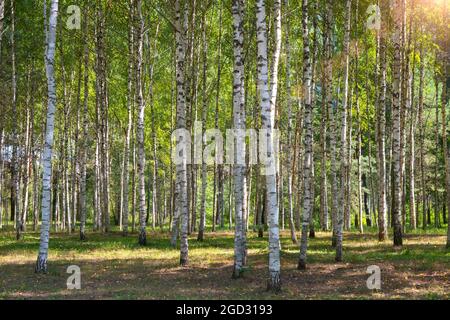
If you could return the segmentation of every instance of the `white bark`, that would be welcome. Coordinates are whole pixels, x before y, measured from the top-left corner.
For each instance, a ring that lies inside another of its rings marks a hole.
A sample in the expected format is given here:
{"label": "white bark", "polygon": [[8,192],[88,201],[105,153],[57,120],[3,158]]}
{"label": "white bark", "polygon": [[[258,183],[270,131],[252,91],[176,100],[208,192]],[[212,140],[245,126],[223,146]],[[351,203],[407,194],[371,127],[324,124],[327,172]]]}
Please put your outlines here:
{"label": "white bark", "polygon": [[88,109],[89,87],[89,55],[88,32],[88,9],[87,5],[84,10],[85,12],[84,26],[83,24],[84,32],[83,38],[84,44],[84,93],[83,102],[84,108],[82,118],[83,125],[82,134],[82,142],[80,160],[81,160],[80,167],[80,236],[80,240],[82,241],[86,240],[86,234],[85,230],[87,214],[86,191],[86,182],[87,176],[86,172],[87,158],[87,154],[89,143],[89,138],[87,130],[88,122]]}
{"label": "white bark", "polygon": [[142,0],[136,0],[137,18],[138,22],[136,39],[137,45],[137,56],[136,77],[137,95],[138,115],[136,131],[136,141],[138,150],[137,155],[138,186],[139,200],[139,239],[138,241],[140,245],[146,245],[146,205],[145,182],[145,162],[144,139],[145,104],[143,96],[143,41],[144,23],[142,13]]}
{"label": "white bark", "polygon": [[[203,73],[202,94],[203,98],[202,109],[202,150],[204,150],[206,146],[206,139],[205,132],[206,128],[207,114],[208,102],[206,89],[207,81],[207,53],[208,51],[206,33],[207,26],[206,23],[206,8],[204,8],[202,20],[202,31],[203,53]],[[199,227],[198,238],[199,241],[203,241],[205,225],[206,211],[206,199],[207,177],[207,165],[204,158],[204,156],[202,153],[202,163],[201,178],[202,182],[201,193],[201,206]]]}
{"label": "white bark", "polygon": [[17,130],[18,126],[17,107],[17,75],[16,64],[15,21],[15,1],[12,0],[10,4],[11,12],[11,65],[12,71],[11,78],[12,100],[11,102],[12,106],[12,118],[14,122],[13,127],[12,138],[13,140],[11,166],[12,197],[12,205],[14,205],[14,214],[16,235],[16,239],[19,240],[22,236],[22,225],[20,215],[20,202],[19,198],[20,194],[19,169],[18,150],[18,143],[19,145]]}
{"label": "white bark", "polygon": [[388,30],[384,19],[382,22],[382,28],[377,37],[379,49],[378,55],[379,63],[379,69],[377,73],[379,91],[378,92],[376,104],[377,120],[377,170],[379,179],[378,188],[378,223],[379,233],[378,237],[379,241],[383,241],[387,239],[387,190],[386,183],[387,179],[386,162],[386,144],[385,140],[386,126],[386,118],[385,114],[386,108],[385,102],[386,96],[386,45],[385,32]]}
{"label": "white bark", "polygon": [[333,104],[333,93],[332,76],[333,66],[332,62],[333,50],[332,42],[333,26],[332,28],[333,20],[333,6],[331,0],[327,1],[327,32],[329,41],[326,50],[327,56],[325,68],[327,88],[326,93],[326,99],[329,122],[328,136],[330,141],[330,155],[331,171],[330,169],[331,177],[331,195],[332,199],[331,204],[332,230],[332,246],[336,246],[337,224],[338,206],[339,208],[338,193],[337,166],[336,135],[336,129],[335,114]]}
{"label": "white bark", "polygon": [[[244,72],[243,49],[244,37],[243,32],[244,4],[244,0],[232,0],[233,31],[233,46],[234,58],[233,81],[233,107],[234,129],[245,129],[245,119],[243,115],[245,114]],[[237,160],[243,155],[245,155],[245,143],[237,144],[234,153],[234,183],[235,205],[235,252],[233,276],[235,278],[240,277],[245,260],[245,244],[243,219],[245,218],[246,181],[245,173],[246,169],[245,163],[240,165]]]}
{"label": "white bark", "polygon": [[[185,38],[184,31],[181,25],[181,21],[180,0],[175,0],[175,22],[176,44],[176,68],[177,90],[177,106],[176,123],[177,129],[186,129],[186,101],[184,77],[185,73]],[[192,156],[186,152],[182,155],[183,159],[181,163],[176,165],[176,199],[178,203],[176,207],[177,213],[175,214],[174,221],[181,218],[181,227],[180,262],[182,266],[188,265],[188,227],[189,211],[187,195],[187,157]],[[172,232],[176,235],[179,227],[175,226]],[[178,139],[176,140],[177,146],[185,142]]]}
{"label": "white bark", "polygon": [[277,292],[281,290],[280,267],[279,219],[279,207],[277,195],[275,150],[274,145],[275,111],[278,81],[278,69],[279,57],[281,49],[281,5],[280,1],[275,1],[274,5],[275,29],[275,49],[272,64],[270,90],[268,85],[267,30],[266,23],[265,0],[257,0],[257,15],[258,77],[257,81],[260,98],[262,126],[262,129],[267,130],[266,142],[267,148],[267,157],[270,161],[266,166],[266,195],[266,209],[268,212],[269,236],[269,270],[268,289]]}
{"label": "white bark", "polygon": [[303,144],[304,145],[303,185],[303,209],[300,251],[300,254],[298,264],[298,269],[305,269],[306,267],[308,236],[310,220],[313,210],[313,196],[312,192],[313,176],[313,143],[312,120],[311,88],[312,70],[310,52],[309,30],[308,23],[309,18],[308,9],[308,0],[302,0],[302,18],[303,40],[303,82],[302,86],[303,90],[302,94],[303,98],[304,118],[304,126],[305,132]]}
{"label": "white bark", "polygon": [[394,246],[402,246],[402,225],[401,220],[402,214],[402,210],[401,206],[402,202],[402,193],[401,172],[402,168],[401,131],[401,105],[400,100],[401,88],[401,40],[402,0],[393,0],[393,14],[394,26],[393,43],[394,49],[393,66],[392,103],[393,139],[393,198],[393,206],[392,210],[394,230]]}
{"label": "white bark", "polygon": [[54,125],[54,118],[56,103],[56,86],[54,72],[55,51],[56,43],[56,30],[58,11],[58,0],[51,0],[49,23],[48,30],[46,35],[47,45],[45,52],[45,61],[48,89],[48,102],[46,130],[44,149],[42,160],[43,164],[43,176],[42,199],[42,220],[40,242],[39,253],[37,259],[35,271],[47,273],[47,266],[49,239],[50,219],[50,192],[51,184],[52,156]]}
{"label": "white bark", "polygon": [[348,101],[349,85],[349,48],[351,5],[351,0],[346,1],[345,23],[344,46],[344,85],[342,103],[343,103],[341,121],[341,150],[340,154],[341,162],[340,170],[341,178],[341,182],[339,195],[340,201],[337,220],[336,251],[336,261],[342,261],[342,250],[344,217],[346,188],[347,174],[349,169],[348,158],[348,150],[347,143],[348,145],[347,132]]}
{"label": "white bark", "polygon": [[[292,103],[291,90],[291,74],[290,70],[291,66],[291,54],[290,37],[289,39],[290,31],[290,20],[288,15],[286,14],[285,46],[286,54],[286,95],[288,114],[288,139],[287,143],[288,147],[287,162],[288,188],[289,218],[288,216],[292,243],[296,244],[297,240],[294,223],[294,212],[293,189],[293,185],[294,183],[292,166],[294,153],[291,152],[293,145],[292,129],[293,119]],[[284,5],[284,12],[288,13],[289,5],[289,0],[285,0]]]}
{"label": "white bark", "polygon": [[129,200],[129,179],[130,145],[133,118],[132,115],[132,105],[134,101],[133,88],[133,81],[134,41],[134,28],[133,24],[134,14],[134,9],[133,0],[130,0],[129,5],[129,31],[128,38],[129,36],[128,49],[128,72],[127,95],[127,103],[128,121],[125,145],[124,161],[122,199],[122,231],[125,237],[128,233]]}

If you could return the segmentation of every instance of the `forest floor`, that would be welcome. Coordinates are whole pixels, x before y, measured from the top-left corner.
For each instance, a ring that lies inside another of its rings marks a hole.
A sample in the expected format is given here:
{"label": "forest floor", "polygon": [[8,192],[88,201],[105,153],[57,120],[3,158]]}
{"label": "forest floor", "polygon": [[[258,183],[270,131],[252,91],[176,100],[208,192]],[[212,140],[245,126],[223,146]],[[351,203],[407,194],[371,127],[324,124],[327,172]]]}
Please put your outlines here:
{"label": "forest floor", "polygon": [[[282,233],[282,293],[275,295],[265,291],[268,259],[267,237],[260,238],[253,232],[248,232],[248,264],[242,278],[237,280],[231,279],[233,264],[233,233],[228,231],[208,233],[204,242],[197,242],[194,234],[190,239],[189,267],[179,267],[179,250],[170,247],[168,232],[150,232],[147,237],[149,244],[145,247],[138,247],[136,234],[123,238],[118,231],[107,234],[90,233],[86,242],[80,242],[77,234],[51,233],[49,261],[49,273],[45,275],[34,274],[34,265],[38,249],[39,233],[27,233],[24,240],[16,241],[12,231],[0,232],[0,299],[450,299],[450,251],[445,249],[445,229],[434,229],[405,235],[403,249],[393,249],[391,241],[379,243],[375,232],[369,232],[362,235],[356,232],[344,233],[344,263],[334,262],[334,251],[330,246],[330,233],[316,232],[316,239],[309,239],[308,268],[304,271],[297,271],[298,246],[291,243],[288,230]],[[367,288],[366,281],[369,276],[366,272],[369,265],[378,265],[381,270],[381,290],[372,291]],[[81,267],[81,290],[67,290],[66,281],[69,276],[66,271],[71,264]]]}

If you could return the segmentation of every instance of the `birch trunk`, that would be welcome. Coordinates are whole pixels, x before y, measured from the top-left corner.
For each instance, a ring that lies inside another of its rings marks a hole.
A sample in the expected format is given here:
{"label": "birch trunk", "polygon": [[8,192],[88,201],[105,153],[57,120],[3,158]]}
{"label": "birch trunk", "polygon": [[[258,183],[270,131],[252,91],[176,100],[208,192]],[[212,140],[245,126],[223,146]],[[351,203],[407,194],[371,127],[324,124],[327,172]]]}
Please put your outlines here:
{"label": "birch trunk", "polygon": [[[443,77],[441,101],[442,106],[441,109],[442,134],[443,146],[443,153],[445,161],[445,180],[446,200],[445,198],[446,205],[444,205],[444,211],[446,206],[450,211],[450,156],[448,148],[447,130],[447,117],[446,113],[447,103],[447,90],[448,68],[448,57],[444,56],[443,63],[444,68]],[[448,222],[446,248],[450,248],[450,222]]]}
{"label": "birch trunk", "polygon": [[149,62],[150,65],[149,70],[149,87],[148,91],[150,108],[151,108],[151,120],[152,142],[153,169],[152,182],[152,190],[153,188],[152,197],[152,229],[155,229],[157,216],[159,213],[159,192],[158,175],[159,169],[158,165],[157,148],[157,141],[156,134],[154,102],[153,94],[154,72],[154,65],[156,64],[156,60],[158,56],[157,47],[157,42],[159,30],[159,23],[156,27],[155,37],[152,50],[150,47],[151,58]]}
{"label": "birch trunk", "polygon": [[138,243],[142,246],[146,246],[146,205],[145,182],[145,162],[144,139],[145,104],[143,96],[143,44],[144,22],[142,12],[142,0],[136,0],[137,24],[136,32],[137,54],[136,77],[137,100],[138,110],[138,116],[136,130],[137,156],[138,185],[139,199],[139,236]]}
{"label": "birch trunk", "polygon": [[341,150],[340,154],[341,162],[340,168],[341,180],[340,192],[339,193],[340,201],[337,220],[336,249],[336,255],[335,260],[338,262],[342,261],[343,234],[344,216],[346,198],[345,195],[347,173],[349,169],[348,159],[347,134],[348,99],[349,83],[349,46],[351,5],[351,0],[346,1],[345,23],[344,46],[344,86],[341,125]]}
{"label": "birch trunk", "polygon": [[401,40],[402,4],[401,6],[402,0],[393,0],[393,15],[394,25],[393,44],[394,48],[393,67],[393,80],[392,91],[393,99],[392,103],[393,135],[393,205],[392,210],[394,234],[394,246],[402,246],[402,224],[401,220],[402,216],[402,173],[401,175],[402,167],[402,155],[401,142],[402,138],[401,125],[401,105],[400,101],[401,87]]}
{"label": "birch trunk", "polygon": [[275,43],[275,49],[273,57],[271,75],[270,92],[268,81],[267,35],[265,1],[263,0],[258,0],[256,4],[257,20],[257,45],[258,67],[258,88],[260,99],[261,109],[262,129],[266,130],[265,142],[267,149],[267,158],[270,160],[265,165],[266,190],[269,231],[269,276],[267,289],[278,293],[281,289],[280,268],[279,214],[279,209],[276,178],[276,157],[274,145],[275,114],[278,80],[278,67],[281,48],[281,0],[275,0],[274,5]]}
{"label": "birch trunk", "polygon": [[[290,19],[288,14],[285,14],[286,27],[285,34],[286,67],[286,100],[288,112],[288,139],[287,143],[288,147],[287,162],[287,169],[286,173],[288,177],[288,192],[289,214],[288,218],[292,243],[296,244],[297,240],[294,222],[294,212],[293,189],[294,184],[293,173],[293,156],[296,154],[290,151],[293,150],[292,126],[294,121],[293,116],[291,90],[291,59],[290,30]],[[284,0],[284,12],[287,13],[290,7],[289,0]]]}
{"label": "birch trunk", "polygon": [[[387,226],[388,221],[387,216],[387,193],[386,148],[386,106],[385,102],[386,98],[386,64],[387,52],[385,35],[387,31],[387,24],[382,20],[381,32],[380,30],[377,35],[377,40],[379,48],[379,69],[377,74],[379,86],[379,90],[376,99],[377,125],[377,168],[379,180],[378,183],[378,227],[379,231],[378,236],[379,241],[385,241],[388,235]],[[387,14],[383,5],[381,9],[383,14]]]}
{"label": "birch trunk", "polygon": [[[331,89],[331,78],[329,78],[328,73],[331,63],[330,58],[331,32],[329,32],[330,17],[328,16],[327,7],[325,10],[324,27],[323,25],[324,33],[324,42],[323,46],[324,54],[323,73],[322,77],[323,87],[322,95],[321,118],[320,136],[321,156],[321,165],[320,188],[320,225],[323,232],[329,230],[328,199],[327,162],[327,124],[328,120],[327,101],[328,93]],[[328,8],[328,3],[326,5]]]}
{"label": "birch trunk", "polygon": [[358,19],[359,17],[358,12],[359,2],[360,1],[356,0],[355,17],[355,28],[356,44],[355,42],[356,50],[355,65],[354,78],[354,82],[355,102],[357,117],[357,157],[357,170],[358,192],[358,216],[359,230],[361,234],[364,232],[363,227],[363,220],[362,187],[361,159],[362,157],[362,140],[361,117],[359,99],[359,88],[358,84],[359,68],[359,54],[358,35],[359,37],[358,28]]}
{"label": "birch trunk", "polygon": [[26,232],[26,227],[29,204],[29,185],[30,179],[32,175],[32,148],[33,150],[32,140],[34,108],[34,96],[30,93],[33,92],[33,84],[31,80],[31,76],[32,68],[30,68],[28,72],[27,87],[27,94],[26,105],[30,107],[28,107],[26,113],[26,125],[24,154],[25,158],[24,165],[25,167],[23,171],[25,173],[23,176],[23,194],[22,198],[23,200],[21,216],[21,220],[22,232]]}
{"label": "birch trunk", "polygon": [[[202,94],[203,98],[202,105],[202,150],[205,150],[206,144],[206,137],[205,133],[206,129],[207,114],[208,102],[206,89],[207,75],[207,51],[208,53],[206,30],[207,26],[206,21],[206,8],[203,8],[202,23],[202,29],[203,55],[202,60],[203,58]],[[199,230],[197,240],[199,241],[203,241],[204,237],[205,222],[206,214],[206,199],[207,177],[207,165],[205,161],[203,153],[202,154],[202,160],[201,179],[202,183],[201,190],[201,206],[200,213]]]}
{"label": "birch trunk", "polygon": [[[56,103],[56,86],[54,72],[54,67],[56,40],[56,31],[58,11],[58,0],[51,0],[49,23],[48,30],[46,25],[46,40],[45,61],[48,89],[48,103],[45,140],[43,156],[43,177],[42,200],[42,218],[40,242],[39,253],[37,259],[35,270],[36,273],[47,273],[47,266],[49,239],[50,219],[50,192],[52,163],[51,163],[53,143],[54,123],[54,118]],[[46,9],[44,5],[45,11],[45,16],[47,16]]]}
{"label": "birch trunk", "polygon": [[333,19],[333,5],[331,0],[327,1],[327,32],[329,40],[327,49],[327,57],[325,69],[326,69],[327,94],[326,101],[328,106],[329,128],[328,136],[330,141],[331,183],[331,195],[332,199],[331,206],[332,228],[332,246],[335,247],[337,239],[337,229],[338,225],[337,221],[339,206],[338,191],[337,168],[336,133],[337,135],[333,97],[332,74],[333,66],[332,62],[333,50],[332,41]]}
{"label": "birch trunk", "polygon": [[[176,124],[177,129],[186,129],[186,108],[185,81],[185,28],[182,28],[181,23],[181,19],[180,0],[175,0],[175,22],[176,44],[176,63],[177,101]],[[188,227],[189,211],[187,195],[187,160],[190,155],[185,151],[182,155],[182,162],[176,164],[176,189],[177,209],[178,213],[175,215],[181,219],[181,230],[180,263],[183,267],[188,264]],[[178,226],[174,226],[172,231],[175,236],[178,232]],[[182,141],[177,138],[177,149]]]}
{"label": "birch trunk", "polygon": [[409,147],[408,167],[409,171],[409,204],[410,226],[413,230],[416,229],[416,217],[415,182],[415,151],[416,112],[414,106],[414,87],[415,55],[415,44],[414,42],[412,67],[409,64],[409,58],[411,51],[411,40],[413,32],[412,13],[414,9],[414,1],[411,1],[411,13],[409,25],[409,35],[407,55],[407,95],[406,107],[410,114],[409,135],[409,139],[408,143]]}
{"label": "birch trunk", "polygon": [[134,98],[133,92],[134,68],[133,69],[134,61],[134,33],[135,31],[133,22],[135,18],[135,14],[133,0],[129,0],[129,21],[128,44],[128,72],[127,95],[127,106],[128,120],[126,136],[124,157],[123,184],[122,220],[122,232],[124,236],[128,236],[129,198],[129,177],[130,147],[130,143],[132,132],[133,119],[132,114],[132,106]]}
{"label": "birch trunk", "polygon": [[[245,129],[245,118],[243,118],[245,105],[244,81],[245,75],[244,71],[243,50],[244,35],[243,34],[244,8],[244,0],[232,0],[233,31],[233,44],[234,61],[233,74],[233,107],[234,129]],[[246,167],[245,164],[245,156],[242,162],[242,155],[245,155],[245,143],[236,143],[236,147],[233,155],[234,159],[233,173],[234,177],[235,220],[235,228],[234,263],[233,278],[240,278],[245,261],[245,245],[243,220],[245,216],[246,183],[245,174]]]}
{"label": "birch trunk", "polygon": [[308,0],[302,0],[302,18],[303,40],[303,90],[302,94],[303,98],[304,118],[304,125],[305,133],[303,142],[305,154],[304,154],[303,177],[303,214],[301,235],[300,254],[297,268],[300,270],[306,269],[307,247],[310,218],[313,211],[312,184],[313,171],[313,143],[312,120],[311,90],[311,83],[312,71],[310,59],[308,17]]}
{"label": "birch trunk", "polygon": [[84,9],[85,17],[83,24],[84,60],[84,86],[83,109],[82,120],[83,125],[82,134],[82,142],[80,158],[80,199],[80,241],[86,241],[86,230],[85,232],[87,213],[86,193],[87,173],[87,157],[89,142],[89,136],[87,131],[88,123],[88,111],[89,89],[89,42],[88,27],[89,25],[88,10],[89,10],[87,4]]}
{"label": "birch trunk", "polygon": [[[312,24],[313,32],[312,48],[311,67],[311,87],[310,91],[311,115],[311,125],[313,129],[314,117],[314,108],[316,104],[316,75],[318,51],[318,43],[317,39],[318,29],[317,23],[318,9],[318,2],[314,2],[312,10],[313,10],[313,20]],[[311,201],[312,205],[310,217],[309,230],[309,238],[315,238],[315,225],[314,221],[315,205],[315,160],[314,153],[312,153],[311,160],[311,181],[310,185],[311,189]],[[311,150],[314,150],[314,141],[312,141],[311,146]]]}
{"label": "birch trunk", "polygon": [[18,125],[17,108],[17,81],[16,64],[15,21],[15,1],[11,0],[11,13],[10,11],[11,18],[11,58],[12,78],[11,82],[12,90],[12,99],[11,103],[12,107],[12,118],[15,123],[13,126],[12,139],[12,146],[11,173],[11,183],[12,181],[11,190],[12,191],[11,198],[11,210],[14,216],[15,221],[16,239],[18,240],[22,238],[22,227],[20,215],[20,208],[19,206],[20,202],[19,197],[20,193],[19,189],[20,185],[19,180],[19,171],[18,148],[18,143],[19,145],[17,130]]}

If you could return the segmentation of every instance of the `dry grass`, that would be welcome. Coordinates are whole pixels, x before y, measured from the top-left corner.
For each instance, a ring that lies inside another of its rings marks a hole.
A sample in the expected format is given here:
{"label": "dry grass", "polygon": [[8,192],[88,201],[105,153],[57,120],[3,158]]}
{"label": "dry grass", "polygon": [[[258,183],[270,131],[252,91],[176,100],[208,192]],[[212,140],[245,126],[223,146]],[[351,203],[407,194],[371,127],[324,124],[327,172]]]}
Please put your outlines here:
{"label": "dry grass", "polygon": [[[144,248],[138,247],[136,234],[125,238],[118,233],[112,233],[108,235],[90,234],[87,242],[80,243],[76,235],[52,234],[50,246],[49,271],[48,275],[37,275],[33,272],[38,246],[38,234],[27,233],[24,241],[15,241],[12,232],[0,234],[0,298],[7,299],[231,299],[449,299],[450,285],[450,254],[444,247],[445,241],[444,230],[432,233],[407,235],[402,250],[395,250],[390,242],[379,243],[374,232],[364,235],[349,233],[345,234],[344,263],[334,263],[334,251],[329,245],[330,234],[318,232],[316,239],[310,239],[308,255],[308,268],[305,272],[296,270],[298,247],[290,241],[288,233],[283,233],[282,244],[282,272],[283,290],[281,294],[274,295],[265,291],[267,270],[267,238],[257,238],[253,232],[249,232],[248,247],[248,264],[242,278],[237,280],[231,280],[233,257],[233,234],[226,232],[208,234],[204,242],[198,243],[194,234],[190,240],[190,267],[182,268],[178,266],[179,251],[169,246],[167,233],[150,233],[148,246]],[[366,286],[366,268],[374,263],[382,269],[382,289],[376,292],[368,290]],[[82,273],[82,290],[66,290],[67,267],[74,264],[80,266]]]}

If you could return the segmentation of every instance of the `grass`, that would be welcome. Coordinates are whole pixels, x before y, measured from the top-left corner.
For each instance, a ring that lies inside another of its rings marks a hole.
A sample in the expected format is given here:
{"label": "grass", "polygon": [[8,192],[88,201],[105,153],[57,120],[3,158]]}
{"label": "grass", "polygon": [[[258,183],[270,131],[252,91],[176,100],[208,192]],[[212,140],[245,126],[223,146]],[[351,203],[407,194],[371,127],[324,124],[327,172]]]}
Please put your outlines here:
{"label": "grass", "polygon": [[[267,237],[259,238],[252,230],[248,234],[248,263],[241,279],[231,280],[233,264],[233,234],[228,231],[208,233],[204,242],[197,242],[194,233],[190,239],[189,266],[184,268],[179,266],[179,250],[170,247],[168,232],[149,232],[148,245],[144,247],[138,246],[136,233],[124,238],[117,230],[109,234],[89,233],[87,242],[80,242],[77,234],[52,233],[50,242],[49,273],[45,275],[34,274],[34,267],[39,241],[39,233],[26,233],[24,240],[16,241],[11,230],[0,233],[0,299],[450,299],[450,252],[445,249],[445,229],[434,229],[424,232],[419,230],[405,236],[403,249],[393,249],[391,241],[379,243],[373,230],[361,235],[356,232],[346,232],[344,240],[344,263],[334,262],[334,250],[330,246],[330,233],[316,232],[316,239],[309,239],[308,268],[304,271],[297,271],[298,246],[291,243],[288,231],[282,233],[282,279],[283,290],[278,296],[265,291],[268,259]],[[381,267],[382,289],[374,292],[366,288],[366,281],[369,276],[366,272],[367,267],[374,264]],[[82,269],[82,290],[67,290],[66,281],[69,276],[66,272],[68,265],[77,265]]]}

